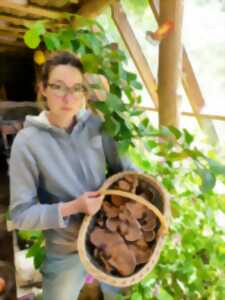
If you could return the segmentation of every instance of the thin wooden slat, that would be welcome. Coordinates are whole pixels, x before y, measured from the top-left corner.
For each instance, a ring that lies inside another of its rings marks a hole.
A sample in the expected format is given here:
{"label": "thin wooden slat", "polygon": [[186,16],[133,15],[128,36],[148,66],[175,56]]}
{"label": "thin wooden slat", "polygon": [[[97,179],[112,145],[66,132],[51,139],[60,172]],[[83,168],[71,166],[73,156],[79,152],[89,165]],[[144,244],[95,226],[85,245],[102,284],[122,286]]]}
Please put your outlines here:
{"label": "thin wooden slat", "polygon": [[57,19],[64,18],[64,14],[65,13],[43,8],[31,5],[19,5],[11,2],[5,1],[1,1],[0,4],[0,8],[14,10],[12,11],[28,14],[34,15],[40,17],[44,17],[53,19]]}
{"label": "thin wooden slat", "polygon": [[1,25],[0,23],[0,29],[1,31],[12,32],[20,34],[22,34],[26,31],[25,30],[24,28],[17,28],[4,25]]}
{"label": "thin wooden slat", "polygon": [[[197,117],[201,119],[205,119],[219,121],[225,121],[225,116],[210,114],[206,114],[200,113],[202,114],[198,114]],[[143,106],[134,106],[137,108],[142,109],[146,111],[150,111],[158,113],[158,109],[156,108],[149,107]],[[192,112],[181,112],[182,115],[189,117],[195,117],[196,119],[196,114]]]}
{"label": "thin wooden slat", "polygon": [[25,18],[16,17],[8,16],[0,14],[0,20],[1,20],[14,25],[23,25],[32,23],[34,22],[30,20]]}
{"label": "thin wooden slat", "polygon": [[[29,50],[28,48],[24,48],[19,46],[14,46],[4,45],[0,44],[0,53],[12,52],[15,53],[28,52]],[[0,100],[1,102],[1,98]]]}
{"label": "thin wooden slat", "polygon": [[17,32],[11,31],[7,31],[3,30],[2,31],[0,27],[0,39],[2,37],[9,37],[22,38],[23,36],[23,34]]}
{"label": "thin wooden slat", "polygon": [[3,38],[2,40],[0,36],[0,48],[2,46],[8,46],[17,47],[26,48],[25,44],[23,42],[17,41],[8,41],[4,39]]}
{"label": "thin wooden slat", "polygon": [[119,32],[134,62],[147,90],[151,97],[155,105],[158,106],[157,86],[149,65],[136,38],[127,18],[125,13],[120,3],[118,2],[111,6],[112,12],[112,17]]}

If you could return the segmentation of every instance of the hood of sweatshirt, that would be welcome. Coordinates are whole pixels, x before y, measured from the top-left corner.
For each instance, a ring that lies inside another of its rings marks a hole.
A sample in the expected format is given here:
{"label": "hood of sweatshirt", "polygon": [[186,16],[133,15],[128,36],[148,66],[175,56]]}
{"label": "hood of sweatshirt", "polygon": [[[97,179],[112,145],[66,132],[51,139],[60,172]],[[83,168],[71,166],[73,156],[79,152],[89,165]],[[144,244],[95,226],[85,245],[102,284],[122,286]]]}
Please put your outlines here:
{"label": "hood of sweatshirt", "polygon": [[[26,116],[24,123],[24,128],[31,127],[36,127],[40,129],[51,131],[61,134],[68,134],[68,133],[64,128],[60,128],[55,126],[50,123],[47,116],[48,112],[48,111],[43,110],[40,114],[36,116],[32,116],[30,115]],[[79,128],[82,128],[89,118],[92,115],[90,110],[82,109],[76,116],[77,121],[70,133],[71,134],[72,134],[74,130],[79,130]]]}

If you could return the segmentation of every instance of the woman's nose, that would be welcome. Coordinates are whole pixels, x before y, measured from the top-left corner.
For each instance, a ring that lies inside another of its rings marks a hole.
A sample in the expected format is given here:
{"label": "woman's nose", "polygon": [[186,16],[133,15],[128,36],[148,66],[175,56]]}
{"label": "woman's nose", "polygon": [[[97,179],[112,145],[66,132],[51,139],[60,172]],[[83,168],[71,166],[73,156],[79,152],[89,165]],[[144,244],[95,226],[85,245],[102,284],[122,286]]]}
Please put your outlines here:
{"label": "woman's nose", "polygon": [[70,92],[68,92],[63,98],[64,102],[69,102],[74,100],[74,95]]}

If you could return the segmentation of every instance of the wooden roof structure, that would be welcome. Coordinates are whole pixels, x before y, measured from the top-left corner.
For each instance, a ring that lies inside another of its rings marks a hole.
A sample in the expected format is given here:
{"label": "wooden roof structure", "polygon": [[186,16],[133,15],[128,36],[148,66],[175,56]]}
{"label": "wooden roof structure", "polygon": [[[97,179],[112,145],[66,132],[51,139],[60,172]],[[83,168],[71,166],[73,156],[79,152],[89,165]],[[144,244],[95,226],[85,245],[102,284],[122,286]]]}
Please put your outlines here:
{"label": "wooden roof structure", "polygon": [[[47,24],[56,28],[65,26],[69,22],[65,20],[65,13],[67,12],[79,14],[85,17],[94,18],[100,14],[107,6],[111,6],[112,16],[114,22],[134,62],[146,88],[154,104],[155,108],[149,108],[143,107],[143,109],[159,111],[159,116],[160,124],[179,126],[179,115],[195,116],[200,126],[215,143],[217,136],[212,120],[225,120],[225,116],[206,115],[201,113],[205,103],[202,93],[195,75],[186,50],[181,43],[183,8],[183,4],[184,0],[149,0],[149,8],[153,11],[156,21],[160,24],[169,19],[173,21],[175,25],[175,30],[164,40],[160,43],[159,56],[158,80],[155,79],[145,56],[137,40],[121,4],[119,0],[15,0],[0,0],[0,52],[5,51],[28,51],[23,41],[23,35],[26,29],[25,25],[36,20],[48,20]],[[182,83],[193,112],[179,112],[177,89],[180,80]]]}

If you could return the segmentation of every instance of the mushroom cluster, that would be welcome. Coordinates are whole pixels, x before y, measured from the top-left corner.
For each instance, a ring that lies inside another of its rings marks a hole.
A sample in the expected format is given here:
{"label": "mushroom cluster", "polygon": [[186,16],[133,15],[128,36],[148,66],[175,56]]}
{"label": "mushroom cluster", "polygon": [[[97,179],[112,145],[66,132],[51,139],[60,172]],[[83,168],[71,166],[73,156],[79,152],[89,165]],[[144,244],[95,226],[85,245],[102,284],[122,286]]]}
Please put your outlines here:
{"label": "mushroom cluster", "polygon": [[[135,273],[136,269],[147,263],[153,251],[154,242],[156,237],[156,233],[158,229],[158,221],[156,215],[144,205],[124,197],[116,195],[109,196],[106,196],[101,209],[98,213],[95,219],[94,224],[88,235],[88,240],[91,247],[91,253],[94,258],[96,263],[101,265],[105,272],[112,275],[122,276],[129,276]],[[144,186],[136,176],[128,175],[114,183],[110,189],[114,189],[134,193],[138,192],[142,196],[150,201],[153,194],[148,194],[140,188]]]}

